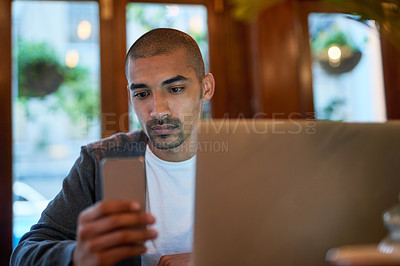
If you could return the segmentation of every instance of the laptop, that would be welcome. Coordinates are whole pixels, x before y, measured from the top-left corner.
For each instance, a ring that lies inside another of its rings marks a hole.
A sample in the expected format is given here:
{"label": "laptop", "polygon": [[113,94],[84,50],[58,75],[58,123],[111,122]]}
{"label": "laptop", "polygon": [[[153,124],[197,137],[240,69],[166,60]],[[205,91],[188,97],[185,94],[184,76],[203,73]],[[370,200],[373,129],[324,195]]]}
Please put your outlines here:
{"label": "laptop", "polygon": [[193,266],[233,265],[326,265],[325,257],[328,250],[335,247],[354,244],[379,243],[388,233],[383,223],[382,215],[385,210],[397,204],[400,190],[400,121],[377,124],[304,121],[294,120],[242,120],[211,120],[202,122],[199,130],[198,143],[193,260]]}

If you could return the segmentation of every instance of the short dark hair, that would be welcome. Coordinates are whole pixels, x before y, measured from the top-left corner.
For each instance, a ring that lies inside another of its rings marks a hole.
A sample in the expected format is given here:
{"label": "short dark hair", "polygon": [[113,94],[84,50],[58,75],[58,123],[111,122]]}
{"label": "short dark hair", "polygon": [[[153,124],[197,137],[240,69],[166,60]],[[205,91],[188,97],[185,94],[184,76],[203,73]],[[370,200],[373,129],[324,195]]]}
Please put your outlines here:
{"label": "short dark hair", "polygon": [[129,60],[133,61],[142,58],[146,58],[159,55],[166,55],[170,54],[176,50],[182,48],[186,50],[189,62],[195,71],[200,82],[205,74],[205,69],[203,59],[199,48],[195,40],[187,34],[178,30],[166,28],[159,28],[150,31],[141,36],[130,48],[127,53],[125,60],[125,73],[128,80],[128,66]]}

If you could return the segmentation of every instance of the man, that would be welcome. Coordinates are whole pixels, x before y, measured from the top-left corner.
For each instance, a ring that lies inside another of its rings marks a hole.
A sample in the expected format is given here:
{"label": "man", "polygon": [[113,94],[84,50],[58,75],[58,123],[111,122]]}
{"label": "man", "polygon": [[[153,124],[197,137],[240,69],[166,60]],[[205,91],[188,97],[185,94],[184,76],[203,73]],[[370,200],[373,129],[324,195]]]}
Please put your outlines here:
{"label": "man", "polygon": [[[202,115],[202,104],[212,98],[214,91],[214,77],[210,74],[205,74],[203,61],[197,44],[189,35],[173,29],[156,29],[145,34],[134,43],[127,54],[125,65],[130,101],[139,119],[143,131],[117,134],[101,141],[82,147],[81,155],[64,181],[62,190],[44,211],[38,223],[23,238],[10,259],[13,265],[33,264],[54,265],[90,265],[124,263],[138,265],[155,265],[162,255],[190,252],[192,228],[196,127]],[[145,156],[149,201],[148,212],[140,212],[142,207],[135,201],[101,201],[100,159],[108,157],[122,157],[126,156]],[[167,258],[181,258],[171,256]]]}

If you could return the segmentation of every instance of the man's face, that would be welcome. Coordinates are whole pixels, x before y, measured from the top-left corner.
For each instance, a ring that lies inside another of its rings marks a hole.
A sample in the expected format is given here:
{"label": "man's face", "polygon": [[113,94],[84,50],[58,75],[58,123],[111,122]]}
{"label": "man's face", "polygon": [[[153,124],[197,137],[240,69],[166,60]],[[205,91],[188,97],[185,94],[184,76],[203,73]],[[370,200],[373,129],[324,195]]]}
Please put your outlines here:
{"label": "man's face", "polygon": [[186,51],[181,48],[168,55],[162,55],[139,59],[129,62],[128,71],[130,98],[132,105],[142,127],[152,143],[156,148],[165,150],[175,148],[191,138],[194,129],[201,116],[202,109],[201,88],[202,84],[198,79],[195,71],[189,64],[187,58]]}

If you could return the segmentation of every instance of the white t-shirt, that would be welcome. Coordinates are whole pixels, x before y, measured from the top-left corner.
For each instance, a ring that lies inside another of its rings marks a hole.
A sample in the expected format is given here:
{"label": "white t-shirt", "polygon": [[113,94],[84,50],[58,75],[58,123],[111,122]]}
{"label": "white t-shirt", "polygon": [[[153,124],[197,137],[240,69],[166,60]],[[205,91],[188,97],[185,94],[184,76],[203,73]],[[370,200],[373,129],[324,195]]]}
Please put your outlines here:
{"label": "white t-shirt", "polygon": [[156,221],[152,227],[158,231],[158,236],[155,240],[146,242],[147,252],[142,255],[142,265],[146,266],[151,265],[156,265],[162,255],[191,252],[192,248],[194,205],[195,169],[196,158],[195,156],[188,160],[180,162],[170,162],[162,160],[153,154],[148,145],[145,156],[147,183],[147,193],[148,197],[146,210],[154,216]]}

